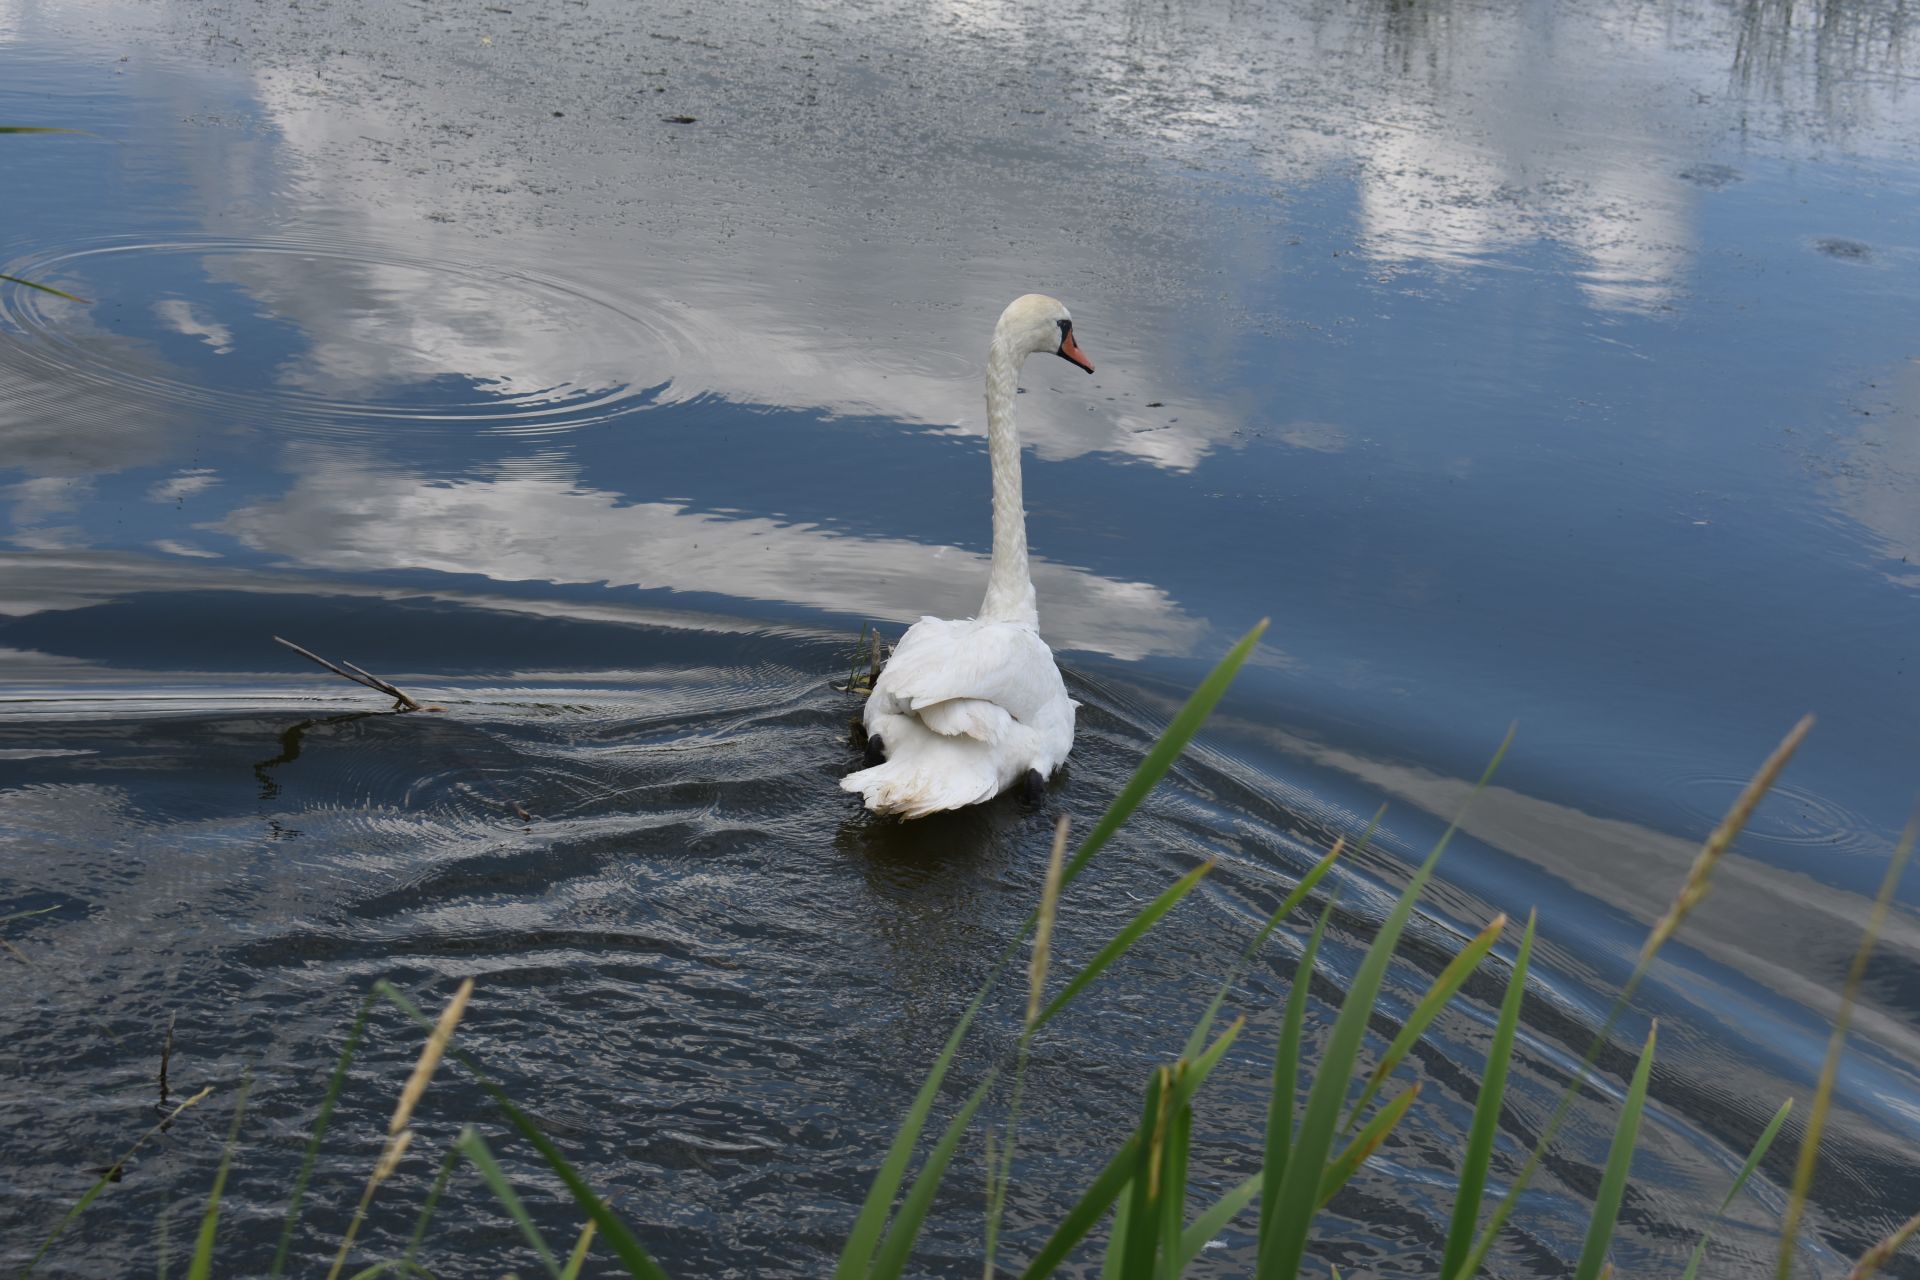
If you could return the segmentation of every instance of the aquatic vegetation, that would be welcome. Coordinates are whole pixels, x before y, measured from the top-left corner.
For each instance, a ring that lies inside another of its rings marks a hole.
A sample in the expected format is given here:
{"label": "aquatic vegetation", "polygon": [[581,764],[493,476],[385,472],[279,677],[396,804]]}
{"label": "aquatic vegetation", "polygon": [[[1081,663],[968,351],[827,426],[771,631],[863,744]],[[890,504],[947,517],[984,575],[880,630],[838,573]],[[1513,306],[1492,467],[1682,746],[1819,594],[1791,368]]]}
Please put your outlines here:
{"label": "aquatic vegetation", "polygon": [[[1334,903],[1329,894],[1305,943],[1273,1053],[1262,1167],[1192,1215],[1190,1167],[1198,1097],[1247,1024],[1242,1016],[1215,1032],[1236,978],[1280,924],[1305,904],[1349,847],[1343,839],[1305,872],[1248,943],[1172,1059],[1150,1071],[1137,1122],[1031,1258],[1007,1269],[1029,1279],[1051,1275],[1105,1224],[1103,1277],[1160,1280],[1181,1275],[1207,1244],[1258,1204],[1256,1276],[1286,1278],[1317,1271],[1307,1260],[1317,1215],[1415,1108],[1418,1084],[1388,1094],[1397,1068],[1434,1018],[1492,957],[1510,922],[1498,916],[1466,943],[1429,983],[1372,1069],[1362,1076],[1359,1063],[1389,964],[1458,822],[1457,816],[1400,892],[1358,964],[1322,1047],[1309,1057],[1302,1037],[1309,982]],[[1180,904],[1214,867],[1210,860],[1191,869],[1135,913],[1053,991],[1052,928],[1062,896],[1170,768],[1251,654],[1265,627],[1264,621],[1238,643],[1193,694],[1071,857],[1065,820],[1057,826],[1042,896],[952,1030],[886,1151],[837,1261],[836,1280],[890,1280],[903,1274],[958,1148],[1008,1064],[993,1067],[952,1112],[908,1181],[957,1054],[995,988],[1026,953],[1026,997],[1011,1064],[1011,1104],[1000,1126],[987,1125],[984,1274],[995,1275],[1018,1135],[1019,1102],[1032,1040]],[[353,1280],[387,1274],[430,1275],[417,1258],[455,1168],[470,1163],[517,1227],[545,1273],[571,1280],[599,1242],[631,1277],[664,1280],[665,1270],[545,1133],[457,1040],[457,1027],[474,987],[468,978],[436,1019],[384,979],[362,1001],[324,1095],[292,1193],[270,1275],[283,1275],[318,1152],[374,1007],[394,1005],[428,1033],[329,1275],[343,1275],[369,1204],[412,1141],[411,1116],[443,1058],[456,1061],[493,1100],[508,1128],[537,1151],[586,1219],[565,1259],[540,1230],[478,1126],[467,1123],[445,1153],[403,1254],[369,1261]],[[1490,1214],[1482,1212],[1536,935],[1531,915],[1514,950],[1463,1151],[1440,1273],[1442,1280],[1476,1276],[1651,963],[1707,893],[1717,863],[1812,725],[1797,725],[1766,762],[1707,841],[1668,913],[1655,925],[1631,975],[1519,1173]],[[1854,960],[1809,1116],[1780,1239],[1779,1276],[1787,1277],[1853,1002],[1917,833],[1911,824],[1893,856]],[[1574,1275],[1585,1280],[1609,1274],[1608,1251],[1629,1180],[1660,1032],[1649,1025],[1621,1101]],[[207,1276],[217,1252],[219,1209],[246,1101],[243,1084],[188,1273]],[[1743,1189],[1790,1117],[1790,1100],[1776,1110],[1717,1208],[1723,1214]],[[1871,1275],[1920,1227],[1919,1215],[1860,1258],[1853,1276]],[[50,1234],[27,1274],[107,1185],[110,1169]],[[1682,1276],[1696,1276],[1711,1236],[1711,1224],[1696,1243]],[[1511,730],[1461,810],[1487,785],[1513,737]],[[178,1105],[157,1130],[208,1095],[205,1090]],[[1372,825],[1351,846],[1356,853],[1372,839]]]}

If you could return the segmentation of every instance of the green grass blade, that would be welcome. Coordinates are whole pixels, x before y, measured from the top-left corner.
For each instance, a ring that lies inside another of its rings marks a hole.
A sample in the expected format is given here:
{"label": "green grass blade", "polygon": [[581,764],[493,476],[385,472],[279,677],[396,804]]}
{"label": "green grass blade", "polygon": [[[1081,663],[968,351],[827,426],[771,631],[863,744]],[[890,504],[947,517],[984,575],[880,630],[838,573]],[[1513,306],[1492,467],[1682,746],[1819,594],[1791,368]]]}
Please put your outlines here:
{"label": "green grass blade", "polygon": [[[911,1105],[873,1181],[835,1269],[835,1280],[863,1280],[899,1192],[912,1154],[953,1057],[988,994],[1027,932],[1036,926],[1040,913],[1037,908],[1005,952],[960,1020]],[[1138,806],[1186,746],[1224,692],[1268,625],[1264,619],[1233,647],[1186,702],[1063,870],[1061,886],[1071,882]],[[1066,1003],[1059,999],[1026,1029],[1029,1034]]]}
{"label": "green grass blade", "polygon": [[1050,1275],[1099,1221],[1134,1176],[1139,1166],[1142,1148],[1141,1135],[1136,1131],[1108,1162],[1085,1193],[1059,1222],[1047,1241],[1021,1274],[1021,1280],[1039,1280]]}
{"label": "green grass blade", "polygon": [[328,1084],[293,1187],[280,1237],[270,1270],[270,1280],[277,1280],[282,1274],[299,1220],[303,1199],[337,1100],[345,1082],[350,1065],[365,1031],[375,998],[370,991],[360,1005]]}
{"label": "green grass blade", "polygon": [[1537,914],[1531,911],[1516,957],[1485,1066],[1458,1185],[1440,1276],[1445,1280],[1456,1276],[1472,1245],[1489,1169],[1504,1097],[1504,1091],[1526,985]]}
{"label": "green grass blade", "polygon": [[1146,1143],[1144,1157],[1138,1174],[1133,1180],[1129,1199],[1125,1236],[1121,1243],[1120,1280],[1151,1280],[1159,1228],[1158,1172],[1169,1128],[1172,1083],[1170,1069],[1163,1066],[1153,1072],[1146,1092],[1141,1128]]}
{"label": "green grass blade", "polygon": [[[492,1097],[515,1130],[537,1149],[608,1241],[634,1280],[667,1280],[666,1274],[644,1249],[626,1225],[604,1203],[540,1129],[485,1072],[473,1054],[455,1045],[449,1045],[445,1053],[460,1062]],[[427,1017],[415,1003],[383,979],[375,983],[375,991],[408,1014],[415,1022],[431,1030],[435,1021]]]}
{"label": "green grass blade", "polygon": [[[1179,1272],[1179,1248],[1184,1226],[1189,1152],[1192,1122],[1191,1107],[1177,1102],[1171,1111],[1171,1124],[1163,1152],[1159,1197],[1160,1217],[1156,1246],[1159,1280],[1175,1280]],[[1175,1084],[1176,1100],[1184,1086],[1183,1082]]]}
{"label": "green grass blade", "polygon": [[0,125],[0,134],[85,134],[86,131],[71,128],[59,127],[35,126]]}
{"label": "green grass blade", "polygon": [[987,1095],[993,1079],[990,1075],[975,1091],[953,1118],[916,1178],[877,1251],[870,1274],[873,1280],[893,1280],[902,1274],[936,1192],[964,1132]]}
{"label": "green grass blade", "polygon": [[[835,1269],[834,1280],[863,1280],[906,1175],[907,1167],[957,1049],[1020,939],[1014,940],[959,1021],[922,1084],[876,1174]],[[1070,883],[1148,794],[1185,747],[1229,685],[1268,624],[1263,619],[1221,660],[1176,716],[1063,870],[1060,884]],[[1028,1028],[1029,1035],[1078,993],[1072,984]],[[1039,909],[1030,915],[1020,937],[1037,925]],[[1098,974],[1095,970],[1075,979],[1082,986]],[[1102,967],[1115,957],[1106,955]]]}
{"label": "green grass blade", "polygon": [[1419,1094],[1421,1086],[1416,1083],[1387,1103],[1327,1166],[1322,1176],[1316,1208],[1324,1207],[1355,1173],[1400,1121]]}
{"label": "green grass blade", "polygon": [[562,1271],[560,1280],[577,1280],[588,1256],[591,1243],[596,1229],[592,1222],[588,1221],[582,1229],[565,1266]]}
{"label": "green grass blade", "polygon": [[209,1280],[220,1212],[220,1206],[252,1081],[248,1079],[242,1082],[237,1095],[235,1109],[222,1156],[203,1216],[188,1274],[188,1280]]}
{"label": "green grass blade", "polygon": [[1213,999],[1191,1032],[1180,1056],[1191,1059],[1198,1056],[1211,1030],[1211,1026],[1223,1005],[1232,985],[1277,926],[1294,911],[1330,869],[1344,851],[1344,837],[1325,856],[1310,869],[1270,916],[1246,947],[1238,961],[1221,984]]}
{"label": "green grass blade", "polygon": [[1750,779],[1701,848],[1671,906],[1650,931],[1634,967],[1612,1003],[1601,1026],[1532,1147],[1518,1174],[1512,1179],[1458,1271],[1446,1280],[1469,1280],[1476,1274],[1565,1121],[1598,1056],[1661,949],[1709,892],[1714,869],[1810,731],[1815,720],[1809,714],[1796,723]]}
{"label": "green grass blade", "polygon": [[559,1263],[484,1140],[472,1125],[463,1128],[454,1145],[469,1162],[473,1164],[539,1256],[549,1275],[559,1277]]}
{"label": "green grass blade", "polygon": [[[1416,1085],[1385,1105],[1331,1165],[1321,1180],[1319,1203],[1327,1203],[1346,1183],[1400,1121],[1421,1089]],[[1181,1234],[1180,1269],[1201,1255],[1199,1251],[1259,1196],[1268,1174],[1256,1173],[1222,1196]]]}
{"label": "green grass blade", "polygon": [[[1135,1176],[1142,1173],[1143,1132],[1137,1131],[1103,1169],[1022,1274],[1022,1280],[1035,1280],[1051,1274],[1095,1224]],[[1169,1106],[1183,1110],[1244,1027],[1244,1019],[1237,1019],[1198,1060],[1183,1064],[1184,1069],[1174,1086]],[[1185,1240],[1176,1228],[1164,1236],[1167,1241]],[[1117,1220],[1116,1237],[1125,1237],[1124,1220]],[[1178,1174],[1184,1183],[1184,1167]],[[1170,1248],[1167,1257],[1175,1256]]]}
{"label": "green grass blade", "polygon": [[[1311,1089],[1280,1187],[1271,1227],[1261,1252],[1259,1274],[1265,1280],[1276,1277],[1292,1280],[1301,1266],[1317,1201],[1317,1193],[1356,1060],[1388,963],[1415,904],[1458,825],[1457,816],[1406,886],[1363,959],[1337,1017]],[[1470,804],[1486,785],[1512,741],[1512,728],[1465,803]]]}
{"label": "green grass blade", "polygon": [[212,1087],[206,1087],[174,1108],[168,1115],[138,1138],[116,1162],[107,1168],[53,1229],[21,1273],[22,1280],[26,1279],[61,1235],[108,1186],[116,1173],[152,1137],[169,1127],[180,1114],[212,1094]]}
{"label": "green grass blade", "polygon": [[1624,1192],[1649,1083],[1657,1036],[1657,1021],[1650,1030],[1624,1104],[1603,1174],[1587,1236],[1575,1273],[1575,1280],[1597,1280],[1615,1227],[1620,1203]]}
{"label": "green grass blade", "polygon": [[836,1267],[834,1280],[864,1280],[904,1177],[909,1160],[959,1046],[982,1005],[999,971],[997,967],[959,1020],[909,1108],[868,1193]]}
{"label": "green grass blade", "polygon": [[1302,953],[1291,984],[1273,1069],[1265,1138],[1265,1156],[1262,1174],[1260,1241],[1263,1250],[1272,1228],[1278,1195],[1289,1160],[1297,1104],[1299,1051],[1304,1017],[1318,950],[1327,924],[1333,912],[1335,900],[1330,898],[1319,916]]}
{"label": "green grass blade", "polygon": [[84,305],[89,304],[89,300],[56,288],[11,275],[0,274],[0,280],[45,293]]}
{"label": "green grass blade", "polygon": [[411,1266],[423,1242],[429,1225],[436,1211],[440,1199],[461,1156],[457,1147],[450,1147],[443,1158],[440,1168],[424,1202],[406,1251],[401,1261]]}
{"label": "green grass blade", "polygon": [[1216,1236],[1259,1195],[1264,1179],[1263,1173],[1255,1173],[1231,1189],[1182,1232],[1179,1243],[1179,1270],[1184,1270],[1208,1243]]}
{"label": "green grass blade", "polygon": [[1499,938],[1508,919],[1502,914],[1497,916],[1446,965],[1412,1012],[1369,1077],[1360,1097],[1349,1113],[1346,1129],[1351,1130],[1386,1079],[1405,1057],[1439,1012],[1453,997]]}
{"label": "green grass blade", "polygon": [[[1716,1220],[1725,1213],[1766,1154],[1791,1110],[1794,1101],[1789,1097],[1783,1103],[1752,1148],[1743,1166],[1716,1212]],[[1695,1280],[1713,1232],[1711,1224],[1702,1234],[1682,1275],[1682,1280]]]}
{"label": "green grass blade", "polygon": [[1853,1006],[1871,954],[1884,923],[1888,909],[1915,844],[1916,831],[1920,829],[1920,817],[1909,822],[1893,854],[1869,916],[1868,923],[1845,980],[1842,997],[1807,1120],[1782,1228],[1776,1273],[1777,1280],[1789,1280],[1796,1236],[1807,1200]]}
{"label": "green grass blade", "polygon": [[1191,695],[1080,846],[1064,872],[1063,883],[1071,883],[1102,846],[1119,829],[1180,755],[1226,690],[1270,623],[1263,618],[1235,645]]}
{"label": "green grass blade", "polygon": [[1104,1254],[1101,1271],[1101,1280],[1120,1280],[1122,1269],[1124,1242],[1128,1234],[1132,1199],[1130,1185],[1127,1196],[1119,1200],[1115,1207],[1114,1221],[1109,1235],[1108,1246]]}
{"label": "green grass blade", "polygon": [[1184,1069],[1177,1080],[1174,1105],[1186,1107],[1244,1028],[1246,1019],[1242,1017],[1236,1019],[1198,1059],[1181,1061]]}
{"label": "green grass blade", "polygon": [[[835,1269],[835,1280],[864,1280],[933,1103],[958,1048],[988,994],[1027,932],[1035,927],[1040,913],[1037,908],[1005,952],[959,1021],[908,1110],[871,1185]],[[1186,746],[1229,685],[1268,625],[1264,619],[1233,647],[1186,702],[1063,870],[1061,884],[1070,883],[1138,806]],[[1034,1023],[1035,1028],[1051,1014],[1044,1014]],[[1060,999],[1049,1010],[1065,1006]]]}
{"label": "green grass blade", "polygon": [[1063,988],[1030,1024],[1030,1031],[1036,1031],[1067,1006],[1089,984],[1124,953],[1191,890],[1217,864],[1210,859],[1183,876],[1140,912],[1109,940],[1100,950]]}

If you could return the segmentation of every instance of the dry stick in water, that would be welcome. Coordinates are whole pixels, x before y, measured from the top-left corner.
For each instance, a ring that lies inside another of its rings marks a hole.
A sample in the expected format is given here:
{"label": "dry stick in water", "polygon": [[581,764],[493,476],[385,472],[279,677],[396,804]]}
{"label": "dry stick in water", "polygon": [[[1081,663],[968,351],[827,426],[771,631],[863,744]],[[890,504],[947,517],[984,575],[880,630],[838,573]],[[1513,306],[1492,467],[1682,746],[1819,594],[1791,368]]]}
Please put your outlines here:
{"label": "dry stick in water", "polygon": [[391,1176],[411,1142],[413,1133],[408,1124],[464,1012],[474,987],[473,979],[467,977],[461,984],[431,1033],[404,1088],[389,1126],[388,1139],[381,1158],[370,1177],[327,1279],[338,1280],[377,1187]]}
{"label": "dry stick in water", "polygon": [[376,690],[395,699],[395,709],[401,711],[442,710],[437,707],[426,707],[397,687],[350,663],[338,665],[276,634],[274,640],[315,663],[354,683]]}
{"label": "dry stick in water", "polygon": [[168,1075],[170,1060],[173,1050],[175,1026],[177,1019],[177,1010],[170,1015],[162,1050],[159,1069],[159,1109],[164,1110],[169,1100],[170,1093]]}

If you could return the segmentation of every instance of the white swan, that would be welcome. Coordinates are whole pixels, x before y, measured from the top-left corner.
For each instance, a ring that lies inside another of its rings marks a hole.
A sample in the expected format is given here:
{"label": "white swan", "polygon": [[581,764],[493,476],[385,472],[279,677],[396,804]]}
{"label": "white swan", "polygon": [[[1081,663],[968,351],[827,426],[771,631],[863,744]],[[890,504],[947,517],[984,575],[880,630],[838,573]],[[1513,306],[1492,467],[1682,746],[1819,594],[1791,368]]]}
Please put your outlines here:
{"label": "white swan", "polygon": [[1009,304],[997,322],[989,349],[986,378],[988,442],[992,479],[992,558],[986,594],[976,619],[950,621],[925,616],[907,631],[877,680],[864,711],[869,766],[842,779],[842,789],[862,794],[868,810],[911,818],[987,801],[1019,781],[1036,789],[1065,759],[1073,742],[1075,708],[1047,645],[1038,635],[1035,593],[1029,575],[1018,438],[1013,406],[1019,368],[1030,353],[1051,352],[1093,373],[1093,366],[1076,345],[1069,311],[1052,297],[1030,293]]}

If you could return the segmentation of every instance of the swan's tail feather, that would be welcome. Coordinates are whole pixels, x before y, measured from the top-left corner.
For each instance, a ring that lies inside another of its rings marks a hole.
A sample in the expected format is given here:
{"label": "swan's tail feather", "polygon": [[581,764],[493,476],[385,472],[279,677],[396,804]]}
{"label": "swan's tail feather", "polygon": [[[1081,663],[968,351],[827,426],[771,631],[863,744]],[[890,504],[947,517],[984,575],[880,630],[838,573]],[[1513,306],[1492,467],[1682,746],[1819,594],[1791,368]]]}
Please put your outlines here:
{"label": "swan's tail feather", "polygon": [[842,778],[840,784],[843,790],[863,795],[865,807],[874,812],[914,819],[945,810],[961,808],[992,799],[999,790],[998,779],[991,767],[955,768],[954,761],[933,759],[922,753],[900,756]]}

